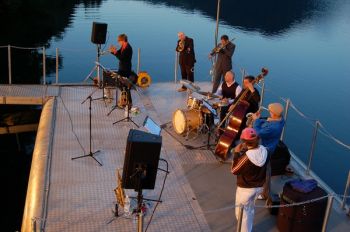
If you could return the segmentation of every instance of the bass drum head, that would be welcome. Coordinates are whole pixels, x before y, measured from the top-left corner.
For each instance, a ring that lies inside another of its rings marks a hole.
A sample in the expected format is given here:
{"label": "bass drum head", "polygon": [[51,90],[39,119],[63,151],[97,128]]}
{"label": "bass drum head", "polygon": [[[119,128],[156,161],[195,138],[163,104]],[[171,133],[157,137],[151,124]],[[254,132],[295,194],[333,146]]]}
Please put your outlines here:
{"label": "bass drum head", "polygon": [[181,110],[179,109],[174,112],[173,117],[173,122],[172,120],[174,131],[178,134],[182,134],[186,132],[188,131],[186,130],[198,129],[201,125],[203,122],[203,118],[200,110],[193,109],[187,110]]}
{"label": "bass drum head", "polygon": [[185,132],[187,127],[186,117],[183,111],[179,109],[178,109],[174,112],[173,117],[173,121],[172,119],[173,127],[174,129],[177,134],[181,134]]}

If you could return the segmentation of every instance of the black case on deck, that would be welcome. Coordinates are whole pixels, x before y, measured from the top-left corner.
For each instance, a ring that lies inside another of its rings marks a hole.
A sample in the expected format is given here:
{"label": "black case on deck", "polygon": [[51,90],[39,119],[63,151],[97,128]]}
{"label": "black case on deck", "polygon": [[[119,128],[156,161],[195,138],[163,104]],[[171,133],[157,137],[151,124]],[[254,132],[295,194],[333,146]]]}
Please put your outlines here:
{"label": "black case on deck", "polygon": [[[297,206],[287,207],[283,207],[279,208],[277,222],[277,226],[280,232],[317,232],[322,230],[322,226],[325,213],[327,205],[327,198],[310,203]],[[297,191],[292,188],[290,184],[286,183],[283,188],[283,192],[281,196],[281,205],[302,202],[322,197],[328,195],[321,187],[317,187],[312,191],[308,193],[304,193]]]}

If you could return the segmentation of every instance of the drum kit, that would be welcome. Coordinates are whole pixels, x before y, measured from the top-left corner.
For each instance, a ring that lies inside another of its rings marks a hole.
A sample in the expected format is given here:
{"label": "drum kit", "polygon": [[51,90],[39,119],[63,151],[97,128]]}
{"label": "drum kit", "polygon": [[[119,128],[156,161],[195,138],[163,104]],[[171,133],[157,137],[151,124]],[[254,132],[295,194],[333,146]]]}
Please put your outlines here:
{"label": "drum kit", "polygon": [[214,124],[214,119],[218,114],[221,108],[222,107],[228,104],[222,101],[221,101],[219,96],[216,95],[209,92],[200,91],[200,87],[189,81],[182,80],[181,82],[188,90],[188,95],[185,109],[176,109],[173,115],[172,122],[174,130],[178,135],[185,136],[188,140],[190,132],[194,132],[197,135],[192,138],[195,139],[199,134],[210,133],[213,128]]}

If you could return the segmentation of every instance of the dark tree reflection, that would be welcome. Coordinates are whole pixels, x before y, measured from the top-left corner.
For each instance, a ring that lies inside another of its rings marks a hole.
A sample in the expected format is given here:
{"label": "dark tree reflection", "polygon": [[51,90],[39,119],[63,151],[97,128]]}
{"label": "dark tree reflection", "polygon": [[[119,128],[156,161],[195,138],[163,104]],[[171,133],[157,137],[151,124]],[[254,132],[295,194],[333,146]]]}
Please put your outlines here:
{"label": "dark tree reflection", "polygon": [[[229,25],[234,26],[247,31],[258,31],[265,35],[274,35],[282,33],[291,28],[294,24],[299,23],[309,18],[316,11],[322,7],[322,1],[316,0],[283,0],[285,1],[267,0],[263,1],[259,0],[221,0],[220,19]],[[178,7],[190,11],[199,11],[208,16],[216,20],[217,4],[217,0],[206,1],[200,0],[141,0],[155,4],[163,4],[173,7]]]}
{"label": "dark tree reflection", "polygon": [[[86,7],[95,6],[99,6],[103,0],[57,0],[53,1],[39,0],[34,1],[18,0],[0,0],[0,25],[1,31],[0,42],[0,46],[10,44],[10,45],[26,47],[50,47],[49,41],[54,37],[61,39],[66,28],[71,24],[73,15],[77,4],[82,4]],[[12,72],[12,83],[39,83],[42,76],[42,54],[41,50],[24,50],[12,49],[12,61],[13,65]],[[8,83],[8,71],[7,48],[0,48],[0,83]],[[52,57],[47,57],[46,64],[47,75],[55,71],[55,63]]]}

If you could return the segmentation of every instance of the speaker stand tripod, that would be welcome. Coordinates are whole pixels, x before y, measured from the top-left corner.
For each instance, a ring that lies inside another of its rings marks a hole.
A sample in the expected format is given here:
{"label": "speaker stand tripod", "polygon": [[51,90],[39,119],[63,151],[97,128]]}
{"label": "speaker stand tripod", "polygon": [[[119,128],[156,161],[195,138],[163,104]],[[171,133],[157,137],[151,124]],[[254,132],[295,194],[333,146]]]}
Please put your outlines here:
{"label": "speaker stand tripod", "polygon": [[[88,79],[92,79],[91,76],[94,71],[97,70],[96,72],[97,74],[98,88],[102,88],[102,97],[91,99],[94,100],[103,100],[105,104],[106,108],[107,107],[106,100],[108,99],[110,99],[105,96],[104,85],[104,83],[105,85],[103,76],[102,74],[102,78],[101,78],[100,73],[100,64],[101,48],[101,44],[97,44],[97,53],[96,64],[88,75],[85,79],[84,82]],[[101,80],[99,79],[103,79]]]}
{"label": "speaker stand tripod", "polygon": [[92,132],[91,118],[92,118],[91,114],[91,110],[92,94],[95,92],[93,92],[80,104],[84,104],[87,99],[89,99],[89,153],[85,155],[80,156],[71,158],[71,160],[73,160],[86,157],[90,157],[94,159],[101,167],[102,165],[102,163],[97,160],[94,156],[95,154],[100,152],[100,150],[98,150],[94,152],[92,152],[92,137],[91,130]]}

